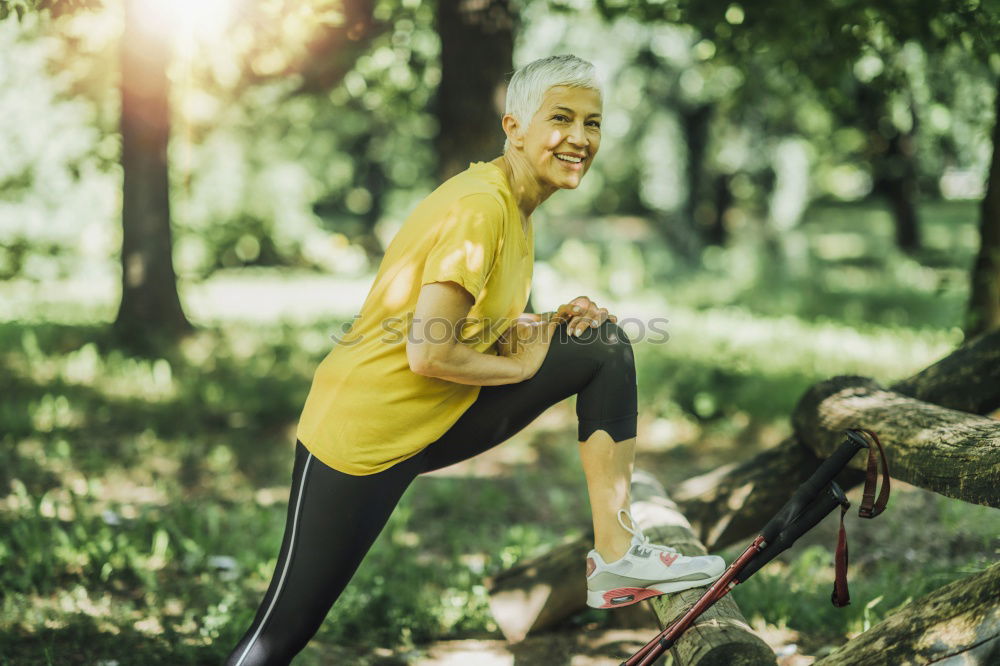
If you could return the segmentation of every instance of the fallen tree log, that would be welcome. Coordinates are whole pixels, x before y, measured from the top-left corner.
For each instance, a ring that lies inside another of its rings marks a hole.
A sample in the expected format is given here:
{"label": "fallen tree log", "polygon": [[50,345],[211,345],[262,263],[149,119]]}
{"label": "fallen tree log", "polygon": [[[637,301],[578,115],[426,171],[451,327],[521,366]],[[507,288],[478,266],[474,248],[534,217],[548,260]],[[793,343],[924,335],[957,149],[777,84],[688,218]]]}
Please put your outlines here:
{"label": "fallen tree log", "polygon": [[583,537],[560,544],[541,556],[530,559],[484,580],[488,592],[491,612],[499,628],[509,643],[521,642],[529,633],[544,629],[569,616],[586,608],[585,560],[593,542],[593,531]]}
{"label": "fallen tree log", "polygon": [[[719,550],[750,536],[783,506],[792,493],[820,464],[820,459],[791,436],[777,445],[741,463],[733,463],[683,482],[673,493],[680,509],[691,523],[696,535],[712,551]],[[854,470],[847,470],[836,478],[843,488],[852,487],[863,480],[863,474]]]}
{"label": "fallen tree log", "polygon": [[994,331],[971,339],[940,360],[911,376],[891,385],[890,390],[921,401],[964,412],[983,415],[1000,409],[1000,331]]}
{"label": "fallen tree log", "polygon": [[[732,596],[728,595],[709,607],[684,633],[671,650],[675,664],[709,666],[776,664],[776,658],[772,649],[750,629]],[[686,518],[678,511],[677,506],[668,496],[660,483],[650,474],[638,470],[633,474],[632,493],[632,517],[653,543],[665,543],[677,548],[681,553],[691,556],[708,554],[705,546],[699,542]],[[679,618],[708,590],[705,586],[652,598],[650,602],[663,628]]]}
{"label": "fallen tree log", "polygon": [[815,662],[815,666],[852,666],[858,664],[895,666],[938,662],[947,658],[955,658],[954,663],[971,664],[1000,664],[1000,564],[995,564],[986,570],[946,585],[908,604],[828,656]]}
{"label": "fallen tree log", "polygon": [[[789,494],[820,464],[820,458],[793,434],[774,447],[744,462],[723,467],[685,482],[671,492],[682,512],[691,522],[697,536],[711,550],[718,550],[749,537],[787,501]],[[974,338],[931,366],[891,386],[889,390],[914,399],[973,414],[989,414],[1000,408],[1000,330]],[[848,468],[836,480],[846,490],[862,482],[864,474]]]}
{"label": "fallen tree log", "polygon": [[[512,568],[486,581],[493,615],[506,638],[513,643],[521,640],[530,632],[541,630],[568,616],[586,608],[584,561],[592,539],[592,534],[587,538],[560,545],[548,553]],[[774,652],[751,631],[732,598],[726,597],[706,612],[673,649],[679,663],[709,666],[738,663],[745,664],[776,664]],[[702,555],[707,552],[691,532],[689,525],[654,477],[636,469],[631,484],[631,513],[636,522],[654,542],[669,543],[687,555]],[[707,588],[703,587],[676,594],[664,595],[652,600],[653,608],[661,623],[670,621],[684,612]],[[610,611],[618,614],[636,606]]]}
{"label": "fallen tree log", "polygon": [[[793,426],[799,440],[821,457],[829,456],[843,439],[843,429],[863,426],[875,432],[883,444],[893,478],[967,502],[1000,507],[1000,421],[926,403],[885,389],[869,378],[854,376],[840,376],[817,384],[810,388],[800,401],[792,417]],[[850,467],[863,469],[868,460],[860,454],[852,459]]]}

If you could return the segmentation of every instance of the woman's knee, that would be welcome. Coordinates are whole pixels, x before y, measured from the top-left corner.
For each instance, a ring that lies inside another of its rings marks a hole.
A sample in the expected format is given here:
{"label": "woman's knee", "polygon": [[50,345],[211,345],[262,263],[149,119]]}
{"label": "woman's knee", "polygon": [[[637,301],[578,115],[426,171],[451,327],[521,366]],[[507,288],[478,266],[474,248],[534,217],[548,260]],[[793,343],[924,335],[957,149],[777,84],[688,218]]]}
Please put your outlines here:
{"label": "woman's knee", "polygon": [[569,336],[566,326],[561,326],[552,346],[558,347],[551,362],[558,365],[579,363],[590,368],[589,380],[615,373],[624,373],[633,383],[635,378],[634,358],[631,342],[623,329],[616,323],[607,320],[597,327],[588,327],[578,336]]}
{"label": "woman's knee", "polygon": [[567,325],[563,325],[558,328],[540,373],[552,372],[559,373],[568,368],[573,369],[579,368],[582,374],[578,377],[581,387],[601,375],[607,375],[617,370],[626,374],[634,381],[635,372],[631,342],[623,329],[615,323],[607,320],[597,327],[588,327],[578,336],[569,336]]}
{"label": "woman's knee", "polygon": [[625,331],[616,323],[606,319],[599,327],[590,327],[584,330],[579,337],[572,338],[583,345],[584,349],[602,359],[611,356],[622,356],[632,360],[631,343]]}

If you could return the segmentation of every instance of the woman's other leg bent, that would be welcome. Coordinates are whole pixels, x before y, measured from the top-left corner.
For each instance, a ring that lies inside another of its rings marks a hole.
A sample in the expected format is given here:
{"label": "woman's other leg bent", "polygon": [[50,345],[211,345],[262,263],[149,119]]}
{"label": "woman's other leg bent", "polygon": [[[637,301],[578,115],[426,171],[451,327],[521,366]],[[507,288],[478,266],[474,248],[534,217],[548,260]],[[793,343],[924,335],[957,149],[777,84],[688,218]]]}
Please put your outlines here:
{"label": "woman's other leg bent", "polygon": [[364,476],[349,475],[330,468],[312,455],[301,443],[297,442],[286,526],[276,567],[268,589],[250,627],[225,662],[226,666],[250,666],[288,664],[316,633],[331,607],[348,583],[372,544],[382,530],[398,501],[415,476],[421,471],[418,460],[411,458],[378,473]]}
{"label": "woman's other leg bent", "polygon": [[636,437],[637,393],[634,360],[630,342],[621,327],[606,320],[600,327],[586,329],[580,337],[568,336],[565,325],[558,327],[542,365],[532,378],[515,384],[482,387],[476,400],[446,433],[417,456],[425,461],[424,471],[432,471],[472,457],[508,439],[521,430],[548,408],[572,395],[577,394],[578,434],[582,442],[598,429],[604,430],[616,442]]}

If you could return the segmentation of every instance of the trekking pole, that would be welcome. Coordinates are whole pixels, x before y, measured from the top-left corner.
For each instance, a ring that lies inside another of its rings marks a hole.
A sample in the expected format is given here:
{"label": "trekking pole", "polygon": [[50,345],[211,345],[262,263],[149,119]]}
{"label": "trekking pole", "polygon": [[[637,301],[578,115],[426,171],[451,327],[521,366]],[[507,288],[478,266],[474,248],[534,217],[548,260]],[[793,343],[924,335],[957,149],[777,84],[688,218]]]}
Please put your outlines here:
{"label": "trekking pole", "polygon": [[[843,519],[850,504],[840,487],[832,480],[861,448],[869,448],[868,468],[860,516],[870,518],[882,512],[888,499],[889,479],[885,456],[876,434],[862,429],[845,430],[846,439],[793,494],[789,500],[765,526],[753,542],[727,569],[724,573],[688,611],[622,664],[622,666],[649,666],[666,650],[671,648],[687,628],[709,607],[779,554],[791,546],[798,537],[813,527],[839,505],[841,509],[841,525],[836,556],[836,581],[832,598],[834,605],[841,606],[849,603],[846,581],[847,549]],[[874,491],[877,475],[877,464],[874,451],[866,437],[871,438],[881,456],[883,475],[882,491],[876,501]]]}

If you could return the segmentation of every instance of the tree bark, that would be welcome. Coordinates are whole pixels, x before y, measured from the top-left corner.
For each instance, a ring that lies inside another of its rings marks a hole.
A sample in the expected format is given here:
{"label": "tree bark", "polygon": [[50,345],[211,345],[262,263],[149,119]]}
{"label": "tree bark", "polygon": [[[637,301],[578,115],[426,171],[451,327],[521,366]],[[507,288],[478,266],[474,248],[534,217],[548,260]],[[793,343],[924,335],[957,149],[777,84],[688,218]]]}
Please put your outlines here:
{"label": "tree bark", "polygon": [[[804,397],[796,409],[798,429],[810,430],[810,419],[822,424],[822,436],[807,438],[822,440],[817,446],[825,456],[840,442],[839,431],[856,425],[845,421],[855,416],[888,444],[893,476],[927,487],[940,486],[946,494],[997,506],[1000,483],[1000,422],[972,415],[992,413],[1000,406],[1000,330],[977,337],[923,370],[893,385],[887,392],[868,378],[840,377],[815,385]],[[693,514],[699,519],[690,538],[714,551],[751,536],[784,504],[793,490],[819,466],[820,458],[794,435],[743,464],[728,466],[684,483],[679,490],[681,510],[688,520]],[[503,632],[512,640],[519,640],[529,632],[544,628],[584,607],[586,594],[579,583],[579,570],[594,537],[592,532],[563,544],[547,554],[504,572],[489,582],[492,609]],[[635,506],[632,514],[651,538],[676,544],[681,536],[658,532]],[[920,461],[920,451],[926,447],[925,432],[941,430],[948,442],[932,450],[930,462]],[[837,479],[846,490],[861,482],[865,476],[857,469],[847,468]],[[638,471],[634,474],[632,496],[637,503],[650,496],[642,487],[644,474]],[[941,459],[966,481],[945,480],[937,471]],[[841,389],[840,401],[823,402]],[[978,470],[973,478],[966,474],[968,469]],[[670,613],[660,608],[660,620]],[[693,547],[685,542],[682,553]]]}
{"label": "tree bark", "polygon": [[[691,522],[699,538],[711,550],[721,549],[751,535],[787,501],[789,495],[820,463],[819,458],[792,435],[772,448],[744,462],[731,464],[685,482],[673,493],[683,513]],[[892,391],[914,399],[973,414],[988,414],[1000,407],[1000,330],[970,340],[939,361],[890,387]],[[858,470],[846,469],[837,480],[846,490],[864,480]]]}
{"label": "tree bark", "polygon": [[1000,563],[986,570],[946,585],[910,603],[846,644],[829,656],[815,662],[816,666],[846,666],[855,664],[897,666],[938,662],[970,664],[1000,664]]}
{"label": "tree bark", "polygon": [[[491,609],[499,627],[510,642],[521,641],[528,633],[541,630],[586,608],[586,596],[584,562],[593,537],[591,532],[584,538],[562,544],[545,554],[507,570],[487,581]],[[775,656],[769,647],[750,630],[732,598],[728,596],[708,610],[683,636],[674,647],[675,656],[684,664],[733,664],[737,654],[741,664],[775,664]],[[689,525],[654,477],[638,469],[633,475],[631,512],[637,523],[653,541],[674,544],[683,554],[704,555],[706,551],[693,535]],[[653,608],[661,623],[672,621],[706,591],[706,586],[676,594],[664,595],[653,600]]]}
{"label": "tree bark", "polygon": [[[882,387],[867,377],[839,376],[815,385],[803,396],[793,414],[793,425],[798,439],[823,458],[829,456],[843,440],[843,429],[861,426],[875,432],[883,444],[893,478],[961,500],[1000,508],[1000,421],[945,408],[912,399]],[[867,459],[859,454],[851,460],[850,467],[863,470]]]}
{"label": "tree bark", "polygon": [[468,168],[471,161],[489,161],[502,153],[505,136],[501,126],[504,106],[507,77],[512,74],[514,35],[519,25],[519,19],[509,0],[438,0],[436,11],[436,29],[441,40],[441,79],[433,105],[439,128],[434,144],[439,158],[437,179],[441,182]]}
{"label": "tree bark", "polygon": [[169,58],[168,32],[143,15],[140,0],[126,0],[124,7],[125,19],[121,45],[121,118],[123,189],[122,295],[114,327],[118,339],[126,346],[135,349],[147,349],[154,339],[175,339],[192,328],[183,312],[178,295],[172,257],[167,154],[170,124],[166,70]]}
{"label": "tree bark", "polygon": [[915,374],[892,385],[890,390],[915,399],[947,408],[980,415],[988,414],[1000,408],[1000,331],[992,331],[967,340],[947,356]]}
{"label": "tree bark", "polygon": [[1000,82],[999,80],[995,104],[996,111],[993,134],[993,151],[986,192],[981,204],[980,221],[980,248],[972,271],[970,300],[966,319],[965,332],[968,338],[987,331],[1000,329]]}

